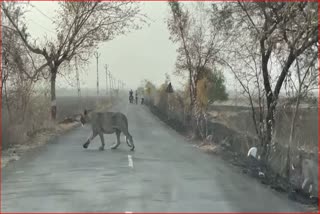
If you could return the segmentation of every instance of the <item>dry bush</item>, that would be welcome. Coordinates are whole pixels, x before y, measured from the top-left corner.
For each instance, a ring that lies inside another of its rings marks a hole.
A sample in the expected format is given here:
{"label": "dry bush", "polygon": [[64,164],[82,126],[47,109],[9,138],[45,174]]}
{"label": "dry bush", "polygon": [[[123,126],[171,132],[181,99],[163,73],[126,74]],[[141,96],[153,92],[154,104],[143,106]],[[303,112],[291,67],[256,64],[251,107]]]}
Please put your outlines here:
{"label": "dry bush", "polygon": [[[297,117],[295,124],[295,131],[293,134],[293,138],[292,147],[295,148],[302,147],[306,150],[310,150],[317,149],[318,145],[318,110],[315,105],[313,108],[300,108]],[[286,145],[289,143],[290,131],[290,126],[292,122],[292,119],[294,115],[294,110],[291,106],[286,106],[279,109],[277,114],[276,135],[276,141],[281,144]]]}
{"label": "dry bush", "polygon": [[31,133],[32,134],[38,130],[45,129],[49,129],[53,128],[54,124],[51,120],[50,117],[50,113],[49,115],[51,105],[50,104],[50,98],[39,91],[38,93],[35,93],[35,95],[31,97],[30,101],[30,105],[28,107],[28,114],[26,118],[28,124],[31,129],[30,131]]}
{"label": "dry bush", "polygon": [[153,113],[155,114],[167,123],[173,128],[178,131],[184,132],[188,129],[189,123],[189,117],[188,119],[189,114],[188,109],[189,105],[185,103],[187,103],[188,97],[184,96],[184,92],[178,91],[173,92],[175,93],[167,93],[166,88],[167,84],[162,84],[150,97],[149,95],[149,99],[154,101],[154,105],[150,106]]}
{"label": "dry bush", "polygon": [[95,109],[99,111],[105,111],[109,109],[112,104],[112,100],[109,99],[109,97],[99,97],[99,101],[98,99]]}
{"label": "dry bush", "polygon": [[[16,108],[10,104],[7,108],[3,108],[2,116],[3,116],[3,149],[7,148],[12,145],[24,143],[38,131],[42,129],[52,128],[52,122],[51,124],[49,116],[50,103],[48,99],[40,92],[36,93],[31,93],[31,94],[27,101],[25,108]],[[12,100],[14,98],[20,99],[19,94],[16,94],[15,97],[11,96]],[[10,110],[10,115],[8,114]]]}
{"label": "dry bush", "polygon": [[2,112],[2,149],[6,149],[10,147],[12,145],[18,142],[24,142],[27,140],[26,129],[25,125],[24,124],[14,123],[10,122],[9,119],[8,111],[4,110]]}
{"label": "dry bush", "polygon": [[68,117],[78,114],[82,113],[85,109],[89,110],[90,109],[95,109],[110,105],[112,103],[111,102],[110,98],[105,96],[101,96],[98,98],[95,96],[83,96],[80,98],[76,96],[58,96],[57,99],[58,112],[57,113],[57,121],[61,121]]}
{"label": "dry bush", "polygon": [[[50,113],[50,108],[51,106],[49,94],[42,90],[43,91],[33,91],[28,99],[26,108],[23,110],[14,106],[10,105],[6,108],[3,108],[2,114],[3,130],[2,148],[6,149],[14,145],[27,143],[31,138],[36,136],[39,132],[55,130],[56,126],[55,122],[51,120]],[[97,100],[96,96],[84,97],[80,100],[83,105],[79,105],[79,98],[76,96],[71,96],[67,97],[58,97],[57,101],[59,109],[58,114],[57,123],[67,117],[73,116],[77,114],[82,113],[83,109],[95,109],[104,110],[110,107],[111,103],[110,99],[106,97],[101,97]],[[10,98],[14,101],[13,98],[18,99],[22,95],[16,94]],[[9,116],[8,107],[12,115]],[[6,106],[5,102],[4,106]]]}
{"label": "dry bush", "polygon": [[157,91],[156,99],[155,100],[155,104],[160,110],[163,114],[167,115],[168,113],[168,93],[166,93],[166,84],[162,84]]}

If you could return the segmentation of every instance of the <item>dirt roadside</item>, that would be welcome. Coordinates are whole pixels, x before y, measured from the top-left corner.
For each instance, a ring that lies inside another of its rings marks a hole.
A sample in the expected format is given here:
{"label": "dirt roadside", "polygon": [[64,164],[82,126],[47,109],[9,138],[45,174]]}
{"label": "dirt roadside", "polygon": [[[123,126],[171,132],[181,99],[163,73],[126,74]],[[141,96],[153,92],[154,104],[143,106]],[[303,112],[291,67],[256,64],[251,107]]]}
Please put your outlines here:
{"label": "dirt roadside", "polygon": [[244,157],[231,151],[224,145],[205,142],[200,143],[200,142],[189,140],[189,141],[194,147],[203,151],[209,154],[214,155],[220,158],[225,161],[247,176],[249,176],[256,179],[262,184],[273,190],[287,195],[289,199],[297,202],[305,206],[309,212],[318,212],[318,198],[310,198],[309,195],[305,194],[301,191],[297,192],[293,190],[289,192],[288,182],[284,179],[278,176],[271,171],[266,167],[262,166],[256,159],[248,157]]}
{"label": "dirt roadside", "polygon": [[[222,159],[226,162],[230,164],[230,167],[235,167],[239,172],[256,179],[262,184],[273,190],[281,193],[287,195],[289,199],[304,205],[311,212],[318,212],[318,198],[311,198],[309,194],[306,194],[298,189],[289,185],[288,181],[271,170],[270,167],[260,162],[241,153],[241,147],[233,147],[236,146],[242,145],[239,141],[241,140],[248,143],[248,139],[237,135],[237,132],[233,131],[224,125],[223,121],[213,122],[210,127],[210,130],[220,134],[215,136],[216,139],[201,141],[192,139],[192,134],[186,129],[181,129],[180,121],[170,120],[165,117],[156,109],[148,107],[152,113],[180,134],[185,137],[188,142],[194,147],[212,155],[214,155]],[[249,149],[252,142],[248,145]],[[214,115],[216,119],[218,115]],[[227,139],[223,137],[228,136]]]}
{"label": "dirt roadside", "polygon": [[58,124],[51,128],[40,131],[26,142],[22,144],[17,144],[12,146],[6,150],[2,151],[1,158],[1,168],[7,166],[10,162],[19,160],[22,155],[26,152],[44,145],[49,142],[52,137],[56,136],[61,135],[81,125],[80,124],[79,122],[69,122],[67,123],[62,123]]}
{"label": "dirt roadside", "polygon": [[[62,135],[71,130],[77,127],[81,126],[80,122],[76,120],[76,115],[67,117],[63,120],[53,125],[49,128],[44,129],[40,130],[33,136],[29,138],[27,142],[17,144],[13,145],[9,148],[1,152],[1,169],[7,166],[10,162],[19,160],[25,153],[29,151],[42,146],[49,142],[53,138],[57,136]],[[96,111],[102,111],[110,109],[112,106],[111,102],[106,105],[102,105],[97,107]]]}

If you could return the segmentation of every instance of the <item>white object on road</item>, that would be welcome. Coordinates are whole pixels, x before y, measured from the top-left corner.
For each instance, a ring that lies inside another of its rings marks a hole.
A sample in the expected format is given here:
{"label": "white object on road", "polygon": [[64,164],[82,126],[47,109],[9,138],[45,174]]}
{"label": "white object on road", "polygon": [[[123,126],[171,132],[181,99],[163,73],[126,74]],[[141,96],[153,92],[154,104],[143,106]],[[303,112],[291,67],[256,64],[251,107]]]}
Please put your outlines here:
{"label": "white object on road", "polygon": [[312,191],[313,185],[311,184],[309,188],[309,193],[313,192]]}
{"label": "white object on road", "polygon": [[251,147],[249,150],[247,155],[248,157],[251,156],[255,158],[257,158],[257,148],[255,147]]}
{"label": "white object on road", "polygon": [[128,166],[132,168],[133,168],[133,163],[132,156],[130,155],[128,155]]}
{"label": "white object on road", "polygon": [[264,177],[266,175],[262,172],[259,172],[259,177]]}

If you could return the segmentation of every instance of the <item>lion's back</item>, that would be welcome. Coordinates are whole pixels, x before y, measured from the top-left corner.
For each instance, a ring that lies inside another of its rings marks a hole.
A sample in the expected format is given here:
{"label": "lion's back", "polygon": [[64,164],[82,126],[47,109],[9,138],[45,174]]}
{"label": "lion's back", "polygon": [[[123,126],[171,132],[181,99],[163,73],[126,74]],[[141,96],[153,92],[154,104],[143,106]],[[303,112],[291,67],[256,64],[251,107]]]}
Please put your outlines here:
{"label": "lion's back", "polygon": [[119,112],[95,112],[92,118],[93,120],[92,126],[93,125],[97,128],[101,128],[107,132],[112,132],[114,128],[123,129],[127,129],[127,119],[125,115],[123,113]]}

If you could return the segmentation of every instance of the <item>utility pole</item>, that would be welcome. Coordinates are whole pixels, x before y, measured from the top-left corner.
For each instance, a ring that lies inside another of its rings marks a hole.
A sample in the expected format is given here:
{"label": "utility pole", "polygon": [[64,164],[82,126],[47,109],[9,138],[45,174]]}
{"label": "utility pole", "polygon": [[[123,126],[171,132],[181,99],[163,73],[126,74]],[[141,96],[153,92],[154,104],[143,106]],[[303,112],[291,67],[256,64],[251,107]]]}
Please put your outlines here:
{"label": "utility pole", "polygon": [[116,78],[113,78],[113,89],[115,93],[116,91]]}
{"label": "utility pole", "polygon": [[109,76],[109,85],[110,91],[109,89],[110,94],[110,98],[112,95],[112,78],[110,70],[108,74]]}
{"label": "utility pole", "polygon": [[113,93],[115,89],[114,84],[114,80],[115,82],[114,76],[112,76],[112,89]]}
{"label": "utility pole", "polygon": [[119,95],[120,85],[120,80],[118,80],[117,83],[117,92]]}
{"label": "utility pole", "polygon": [[101,54],[96,51],[94,54],[95,58],[96,56],[97,68],[97,98],[99,95],[99,79],[98,64],[98,60]]}
{"label": "utility pole", "polygon": [[106,97],[108,94],[108,67],[106,63],[105,65],[106,79]]}
{"label": "utility pole", "polygon": [[80,108],[82,108],[81,95],[81,90],[80,85],[79,74],[77,61],[77,57],[75,57],[75,62],[76,72],[77,88],[78,96],[78,100]]}

